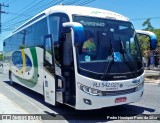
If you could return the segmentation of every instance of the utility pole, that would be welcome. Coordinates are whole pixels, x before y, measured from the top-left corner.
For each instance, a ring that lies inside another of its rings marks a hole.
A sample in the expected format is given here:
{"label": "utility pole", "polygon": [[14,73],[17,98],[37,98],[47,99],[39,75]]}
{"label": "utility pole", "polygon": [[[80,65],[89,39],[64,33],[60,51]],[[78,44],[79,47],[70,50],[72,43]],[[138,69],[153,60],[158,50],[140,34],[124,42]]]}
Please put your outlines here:
{"label": "utility pole", "polygon": [[23,35],[23,38],[22,45],[25,46],[25,42],[26,36],[29,32],[27,30],[23,30],[23,31],[19,33]]}
{"label": "utility pole", "polygon": [[1,28],[2,30],[1,26],[2,28],[1,21],[1,14],[3,13],[7,13],[4,11],[2,11],[2,6],[5,7],[9,7],[9,5],[5,5],[0,3],[0,35],[1,33]]}

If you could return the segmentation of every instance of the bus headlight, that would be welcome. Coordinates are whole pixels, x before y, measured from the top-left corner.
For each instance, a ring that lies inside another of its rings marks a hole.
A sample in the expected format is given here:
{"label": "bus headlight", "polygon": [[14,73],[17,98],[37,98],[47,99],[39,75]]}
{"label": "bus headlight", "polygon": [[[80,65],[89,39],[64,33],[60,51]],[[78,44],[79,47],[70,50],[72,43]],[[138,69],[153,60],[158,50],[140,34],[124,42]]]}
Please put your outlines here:
{"label": "bus headlight", "polygon": [[144,83],[144,81],[140,83],[137,87],[135,91],[139,91],[142,87],[143,89]]}
{"label": "bus headlight", "polygon": [[102,94],[100,90],[94,89],[87,86],[83,85],[79,83],[78,82],[78,86],[80,89],[81,90],[84,92],[94,96],[102,96]]}

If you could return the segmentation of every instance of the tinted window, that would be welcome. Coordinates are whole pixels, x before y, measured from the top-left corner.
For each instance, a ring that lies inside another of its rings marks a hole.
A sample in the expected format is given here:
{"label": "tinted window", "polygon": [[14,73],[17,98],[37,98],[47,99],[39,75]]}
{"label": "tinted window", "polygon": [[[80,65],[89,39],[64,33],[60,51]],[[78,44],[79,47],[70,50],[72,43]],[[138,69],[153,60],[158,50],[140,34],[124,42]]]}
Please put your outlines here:
{"label": "tinted window", "polygon": [[23,36],[25,36],[25,46],[28,47],[34,46],[34,42],[35,38],[34,40],[35,30],[35,26],[34,25],[36,24],[33,24],[33,25],[25,29],[26,30],[22,33],[24,33]]}
{"label": "tinted window", "polygon": [[51,34],[53,34],[54,41],[58,41],[59,35],[59,27],[60,21],[60,17],[56,16],[51,16],[50,19],[50,30]]}
{"label": "tinted window", "polygon": [[46,18],[42,20],[37,23],[36,23],[35,27],[35,31],[36,33],[34,39],[35,37],[35,44],[33,45],[39,46],[43,46],[44,44],[44,36],[47,35],[48,32],[47,27],[47,22]]}
{"label": "tinted window", "polygon": [[42,46],[44,45],[44,36],[47,35],[48,31],[47,26],[47,19],[45,18],[36,23],[28,27],[17,33],[5,40],[4,52],[6,52],[18,50],[25,47]]}
{"label": "tinted window", "polygon": [[62,49],[62,37],[61,33],[64,32],[64,27],[63,29],[62,23],[67,22],[69,22],[69,18],[68,15],[61,13],[55,13],[57,14],[53,14],[49,16],[50,26],[50,33],[53,34],[54,48],[55,60],[57,61],[54,61],[58,64],[60,64],[62,60],[62,52],[60,51],[62,51],[61,47]]}
{"label": "tinted window", "polygon": [[53,14],[49,16],[50,26],[50,33],[53,34],[54,41],[58,41],[61,33],[64,32],[65,29],[62,25],[62,23],[67,22],[69,22],[69,18],[68,15],[61,13],[55,13],[57,14]]}
{"label": "tinted window", "polygon": [[26,37],[26,41],[25,43],[27,47],[38,46],[43,46],[44,44],[44,36],[47,35],[48,31],[47,26],[47,22],[46,18],[44,19],[43,19],[36,23],[26,29],[27,31]]}

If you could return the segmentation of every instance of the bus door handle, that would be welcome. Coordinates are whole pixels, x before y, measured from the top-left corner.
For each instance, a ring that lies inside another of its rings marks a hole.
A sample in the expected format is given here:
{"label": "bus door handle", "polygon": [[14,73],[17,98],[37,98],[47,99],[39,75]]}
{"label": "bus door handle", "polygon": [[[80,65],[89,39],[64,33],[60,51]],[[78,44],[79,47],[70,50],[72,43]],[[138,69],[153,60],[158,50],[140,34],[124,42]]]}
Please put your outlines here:
{"label": "bus door handle", "polygon": [[[58,91],[65,92],[66,88],[66,84],[65,79],[63,76],[56,75],[56,91]],[[60,84],[62,84],[60,89],[59,87],[58,89],[59,84],[58,86],[58,80],[61,80],[62,83]]]}

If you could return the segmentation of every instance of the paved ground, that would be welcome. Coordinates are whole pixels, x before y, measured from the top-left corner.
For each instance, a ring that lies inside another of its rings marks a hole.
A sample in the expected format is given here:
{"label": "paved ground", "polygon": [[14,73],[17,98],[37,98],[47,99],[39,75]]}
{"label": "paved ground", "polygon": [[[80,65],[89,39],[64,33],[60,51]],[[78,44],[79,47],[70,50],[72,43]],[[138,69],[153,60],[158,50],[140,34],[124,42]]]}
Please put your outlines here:
{"label": "paved ground", "polygon": [[[0,76],[1,80],[0,85],[0,113],[3,114],[9,113],[10,114],[21,114],[19,113],[26,114],[51,114],[49,113],[56,114],[60,114],[57,116],[61,116],[64,120],[60,121],[60,120],[53,121],[53,120],[48,121],[45,123],[60,122],[71,122],[75,123],[84,122],[83,119],[89,118],[90,119],[97,119],[95,120],[85,120],[85,122],[97,122],[122,123],[131,123],[138,122],[142,123],[145,121],[143,120],[138,120],[134,121],[134,120],[130,121],[126,120],[109,120],[109,121],[105,119],[107,116],[112,114],[117,117],[117,116],[125,114],[128,114],[132,116],[144,116],[146,113],[149,117],[155,114],[160,114],[160,104],[159,106],[160,98],[160,86],[157,84],[151,82],[149,83],[145,83],[145,91],[142,100],[138,102],[129,104],[130,105],[125,105],[113,107],[106,108],[92,111],[77,111],[67,106],[61,105],[60,107],[56,107],[44,104],[43,96],[40,95],[34,92],[19,85],[17,85],[13,87],[8,84],[8,80],[7,76],[1,75]],[[158,116],[159,120],[147,120],[144,122],[150,123],[150,122],[154,123],[158,123],[160,120],[160,115]],[[30,120],[29,123],[35,123],[46,122],[44,121],[39,120],[33,121],[35,120]],[[2,120],[4,121],[0,121],[0,123],[9,123],[12,121]],[[22,122],[18,120],[18,121],[15,120],[11,122],[20,123]],[[27,122],[28,123],[28,121],[23,121],[23,123]],[[1,82],[4,81],[6,82]]]}
{"label": "paved ground", "polygon": [[[2,78],[2,74],[0,74],[0,120],[1,118],[0,123],[42,123],[42,121],[40,120],[30,120],[29,117],[28,118],[29,120],[16,120],[21,117],[18,116],[18,114],[29,114],[31,113],[26,110],[20,105],[19,104],[20,103],[22,102],[20,100],[19,103],[18,103],[14,100],[17,100],[18,102],[18,98],[17,98],[15,94],[17,94],[17,93],[11,90],[9,86],[7,86],[5,82],[1,82],[7,80],[8,80],[6,76],[3,76],[3,78]],[[5,89],[7,92],[11,92],[9,93],[5,93]],[[9,94],[10,96],[7,95]],[[22,116],[21,118],[23,118]],[[22,100],[22,97],[21,98]],[[11,119],[13,120],[10,120]]]}
{"label": "paved ground", "polygon": [[156,70],[145,70],[145,82],[148,83],[156,83],[160,84],[160,70],[158,69],[154,69]]}

